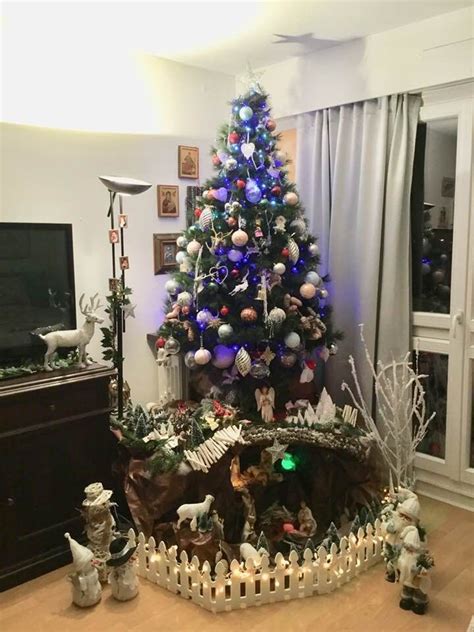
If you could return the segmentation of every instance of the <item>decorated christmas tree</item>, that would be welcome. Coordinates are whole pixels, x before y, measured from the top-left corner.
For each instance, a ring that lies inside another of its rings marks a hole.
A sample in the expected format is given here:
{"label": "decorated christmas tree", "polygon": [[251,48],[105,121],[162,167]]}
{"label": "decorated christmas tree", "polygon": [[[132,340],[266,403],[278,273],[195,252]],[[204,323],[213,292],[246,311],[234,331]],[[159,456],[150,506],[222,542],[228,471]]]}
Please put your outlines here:
{"label": "decorated christmas tree", "polygon": [[183,352],[186,366],[191,370],[195,382],[199,382],[202,396],[210,391],[246,412],[270,420],[273,412],[295,396],[294,384],[313,382],[316,365],[337,350],[335,341],[339,336],[331,327],[328,293],[318,272],[318,247],[313,236],[309,234],[303,210],[295,185],[287,179],[287,156],[278,149],[278,138],[267,97],[254,75],[250,80],[247,92],[233,101],[229,121],[221,128],[211,157],[216,173],[205,185],[194,212],[195,222],[177,240],[179,269],[166,284],[169,300],[165,322],[160,328],[157,346],[170,353]]}

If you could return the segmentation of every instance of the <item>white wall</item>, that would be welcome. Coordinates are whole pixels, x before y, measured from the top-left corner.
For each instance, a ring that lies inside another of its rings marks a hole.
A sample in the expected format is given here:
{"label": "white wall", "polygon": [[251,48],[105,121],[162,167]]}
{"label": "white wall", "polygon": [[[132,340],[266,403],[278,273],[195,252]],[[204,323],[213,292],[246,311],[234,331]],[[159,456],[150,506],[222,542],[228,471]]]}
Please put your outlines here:
{"label": "white wall", "polygon": [[[210,175],[208,148],[212,138],[194,138],[190,136],[163,136],[85,133],[8,124],[1,124],[2,163],[0,221],[51,222],[73,223],[76,295],[86,292],[87,297],[98,291],[103,298],[108,291],[108,279],[111,275],[107,217],[108,193],[96,177],[100,174],[118,174],[139,178],[153,183],[153,187],[142,195],[126,199],[125,210],[129,216],[129,227],[126,233],[126,252],[129,256],[131,268],[127,275],[127,284],[133,288],[133,302],[137,303],[136,318],[127,320],[127,332],[125,338],[125,375],[131,386],[133,399],[144,403],[157,397],[156,372],[157,368],[146,340],[146,333],[155,331],[162,319],[165,275],[153,276],[153,232],[179,232],[185,225],[184,205],[186,186],[197,181],[177,179],[177,144],[189,144],[200,146],[202,179]],[[156,184],[174,184],[180,182],[181,216],[177,219],[157,219]],[[100,331],[89,347],[94,359],[101,361]],[[196,126],[201,117],[197,112],[192,118]]]}
{"label": "white wall", "polygon": [[474,8],[466,8],[361,39],[352,41],[300,57],[296,57],[264,68],[262,83],[271,96],[274,117],[282,117],[394,93],[409,91],[456,81],[461,81],[474,77],[473,38]]}

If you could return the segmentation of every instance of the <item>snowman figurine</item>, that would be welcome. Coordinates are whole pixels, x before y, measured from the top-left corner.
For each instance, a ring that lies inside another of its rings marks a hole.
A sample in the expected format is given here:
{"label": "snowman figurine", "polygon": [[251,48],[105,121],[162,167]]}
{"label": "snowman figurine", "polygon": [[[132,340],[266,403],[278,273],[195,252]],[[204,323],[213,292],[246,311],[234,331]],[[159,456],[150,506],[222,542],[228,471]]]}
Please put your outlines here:
{"label": "snowman figurine", "polygon": [[114,598],[120,601],[125,601],[133,599],[138,594],[138,581],[132,556],[136,550],[136,546],[130,546],[129,540],[124,537],[119,537],[111,542],[110,547],[110,556],[106,563],[110,570],[108,582],[111,584],[112,594]]}
{"label": "snowman figurine", "polygon": [[72,599],[74,604],[82,608],[93,606],[101,600],[101,595],[102,591],[97,569],[94,565],[94,554],[90,549],[80,544],[71,537],[69,533],[64,534],[69,543],[73,559],[74,572],[68,576],[72,586]]}

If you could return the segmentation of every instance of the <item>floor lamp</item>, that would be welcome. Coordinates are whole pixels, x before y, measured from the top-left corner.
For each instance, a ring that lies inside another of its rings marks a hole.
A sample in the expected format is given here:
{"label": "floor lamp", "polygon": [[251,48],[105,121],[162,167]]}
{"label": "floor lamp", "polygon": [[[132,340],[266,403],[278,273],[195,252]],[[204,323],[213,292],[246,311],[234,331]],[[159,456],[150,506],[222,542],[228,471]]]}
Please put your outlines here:
{"label": "floor lamp", "polygon": [[[119,290],[119,284],[123,291],[125,287],[125,273],[129,266],[128,258],[125,254],[125,246],[124,242],[125,234],[124,230],[128,225],[128,218],[123,211],[123,198],[142,193],[150,188],[152,184],[139,180],[118,176],[99,176],[99,179],[109,191],[109,201],[108,216],[110,220],[109,241],[111,245],[112,265],[112,283],[111,291],[116,294]],[[114,330],[116,334],[116,340],[117,360],[116,364],[117,374],[117,385],[118,419],[122,419],[124,406],[123,389],[123,334],[125,330],[125,321],[122,300],[113,302],[116,306],[113,316]],[[117,277],[116,247],[120,246],[119,267],[121,274],[120,283]],[[115,221],[114,206],[117,195],[119,199],[119,212],[117,225]]]}

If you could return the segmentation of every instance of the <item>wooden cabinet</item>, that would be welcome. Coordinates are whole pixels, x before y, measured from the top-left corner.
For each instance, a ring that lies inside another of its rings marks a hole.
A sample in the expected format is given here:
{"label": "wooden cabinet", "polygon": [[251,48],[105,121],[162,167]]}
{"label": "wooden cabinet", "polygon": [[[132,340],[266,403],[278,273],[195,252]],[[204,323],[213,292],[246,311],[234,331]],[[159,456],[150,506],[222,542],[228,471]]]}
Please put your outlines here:
{"label": "wooden cabinet", "polygon": [[63,370],[0,383],[0,591],[25,581],[66,563],[70,558],[64,532],[69,531],[73,537],[81,537],[83,523],[79,512],[86,484],[99,480],[106,486],[112,486],[112,463],[115,452],[115,440],[109,429],[108,382],[114,371],[94,364],[86,370]]}

